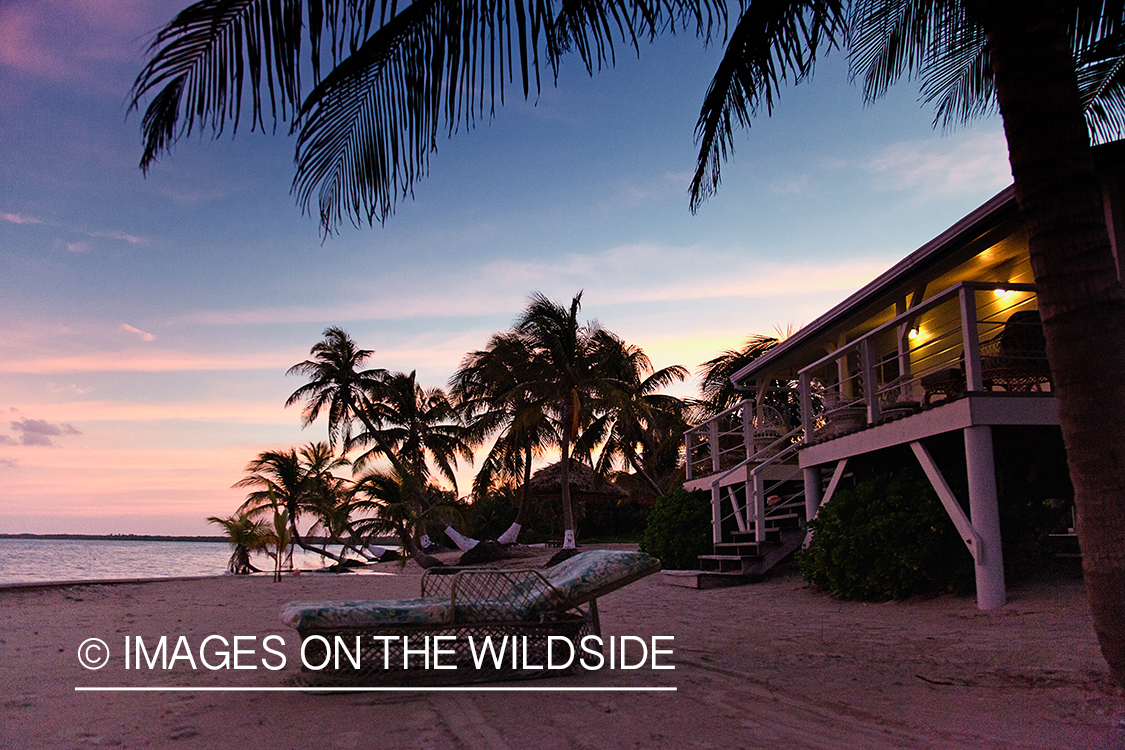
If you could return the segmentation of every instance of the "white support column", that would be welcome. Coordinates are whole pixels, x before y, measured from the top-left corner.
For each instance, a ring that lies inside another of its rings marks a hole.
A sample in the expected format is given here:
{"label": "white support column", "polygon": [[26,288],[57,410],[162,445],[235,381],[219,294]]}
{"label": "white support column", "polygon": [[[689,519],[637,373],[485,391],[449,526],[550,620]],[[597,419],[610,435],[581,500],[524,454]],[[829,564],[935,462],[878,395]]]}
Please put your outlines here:
{"label": "white support column", "polygon": [[754,414],[750,412],[751,400],[743,400],[741,413],[743,436],[745,452],[745,458],[750,459],[755,454],[754,441],[755,432],[754,425]]}
{"label": "white support column", "polygon": [[880,407],[874,354],[870,337],[862,340],[860,346],[861,372],[863,380],[863,391],[867,409],[867,424],[874,424],[880,420]]}
{"label": "white support column", "polygon": [[821,504],[823,490],[821,469],[817,466],[803,468],[803,472],[806,512],[806,520],[812,520],[816,515]]}
{"label": "white support column", "polygon": [[976,425],[965,428],[964,433],[969,490],[971,524],[979,536],[981,548],[978,552],[976,568],[976,580],[978,607],[985,610],[1001,606],[1006,602],[1006,595],[992,434],[991,427],[987,425]]}
{"label": "white support column", "polygon": [[812,441],[814,436],[814,418],[812,406],[811,381],[811,376],[808,372],[800,373],[799,383],[800,411],[803,431],[802,440],[807,443]]}

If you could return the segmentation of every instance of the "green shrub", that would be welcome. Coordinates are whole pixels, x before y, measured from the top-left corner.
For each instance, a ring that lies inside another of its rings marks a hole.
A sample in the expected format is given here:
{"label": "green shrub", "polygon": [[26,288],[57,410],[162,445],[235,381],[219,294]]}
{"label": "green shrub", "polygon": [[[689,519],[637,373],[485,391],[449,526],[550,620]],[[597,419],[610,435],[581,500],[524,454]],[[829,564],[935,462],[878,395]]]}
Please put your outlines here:
{"label": "green shrub", "polygon": [[657,499],[656,504],[649,513],[648,520],[639,549],[659,558],[664,569],[675,570],[699,568],[698,556],[712,553],[712,513],[709,493],[701,490],[689,492],[681,487]]}
{"label": "green shrub", "polygon": [[838,598],[871,601],[906,598],[913,595],[945,591],[967,593],[973,589],[973,564],[971,556],[929,483],[906,473],[874,475],[860,482],[852,489],[840,490],[811,523],[813,534],[810,546],[797,556],[804,580],[824,588]]}

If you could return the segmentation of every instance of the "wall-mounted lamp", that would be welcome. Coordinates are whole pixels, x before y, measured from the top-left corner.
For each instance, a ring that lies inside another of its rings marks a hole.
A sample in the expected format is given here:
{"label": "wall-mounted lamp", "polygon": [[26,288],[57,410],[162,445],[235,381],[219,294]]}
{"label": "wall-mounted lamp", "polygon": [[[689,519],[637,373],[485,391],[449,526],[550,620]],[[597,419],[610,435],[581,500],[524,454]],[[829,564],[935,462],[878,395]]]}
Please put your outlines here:
{"label": "wall-mounted lamp", "polygon": [[1008,294],[1008,290],[1000,288],[994,290],[994,295],[997,297],[1003,297]]}
{"label": "wall-mounted lamp", "polygon": [[908,334],[908,338],[912,340],[917,338],[920,334],[918,327],[914,327],[909,330]]}

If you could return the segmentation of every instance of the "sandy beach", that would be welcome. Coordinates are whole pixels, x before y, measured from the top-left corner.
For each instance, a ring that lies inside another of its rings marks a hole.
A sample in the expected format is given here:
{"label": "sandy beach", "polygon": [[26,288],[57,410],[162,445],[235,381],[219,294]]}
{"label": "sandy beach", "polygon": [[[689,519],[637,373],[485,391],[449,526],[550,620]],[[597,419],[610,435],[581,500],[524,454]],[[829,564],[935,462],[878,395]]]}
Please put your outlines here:
{"label": "sandy beach", "polygon": [[[298,639],[277,617],[282,603],[293,600],[402,598],[418,595],[420,570],[384,563],[388,576],[305,574],[275,584],[267,577],[234,577],[0,591],[6,626],[0,640],[3,686],[0,746],[11,748],[161,747],[226,748],[645,748],[1125,748],[1125,699],[1110,682],[1095,641],[1081,579],[1059,571],[1011,589],[1009,604],[992,613],[978,611],[972,598],[951,597],[875,604],[841,603],[805,585],[791,565],[764,583],[739,588],[696,591],[667,585],[659,573],[599,600],[604,635],[672,636],[674,670],[600,671],[517,684],[527,687],[676,687],[676,692],[558,692],[364,693],[252,692],[79,692],[78,686],[209,687],[290,687],[299,670]],[[258,669],[194,669],[182,658],[171,670],[125,669],[122,653],[125,636],[156,640],[161,634],[197,646],[209,635],[252,637],[242,644],[259,644],[270,634],[285,639],[286,667],[275,671],[262,666],[270,656],[259,647],[241,661]],[[79,644],[94,636],[107,642],[112,656],[104,668],[91,672],[78,663]]]}

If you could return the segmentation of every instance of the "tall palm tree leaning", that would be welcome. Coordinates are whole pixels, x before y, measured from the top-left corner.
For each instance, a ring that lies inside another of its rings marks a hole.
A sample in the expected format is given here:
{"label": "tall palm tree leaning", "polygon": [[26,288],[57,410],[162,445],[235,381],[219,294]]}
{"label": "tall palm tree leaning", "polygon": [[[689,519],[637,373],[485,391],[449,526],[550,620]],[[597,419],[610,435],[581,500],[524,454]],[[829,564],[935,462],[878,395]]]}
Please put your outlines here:
{"label": "tall palm tree leaning", "polygon": [[[919,77],[926,100],[936,103],[939,121],[967,120],[998,105],[1005,129],[1018,204],[1024,219],[1076,503],[1086,583],[1102,651],[1117,681],[1125,685],[1125,345],[1125,292],[1117,275],[1091,152],[1091,140],[1116,138],[1124,121],[1125,0],[747,0],[726,37],[726,51],[705,98],[696,132],[701,151],[692,187],[692,209],[719,187],[719,168],[732,149],[734,125],[747,126],[760,111],[771,112],[783,83],[810,77],[817,57],[834,48],[847,47],[868,99],[876,98],[903,75]],[[215,134],[238,124],[246,75],[252,124],[263,126],[266,113],[292,121],[298,136],[295,194],[306,209],[316,193],[322,225],[330,232],[347,216],[353,223],[383,221],[425,168],[439,129],[473,124],[507,95],[504,71],[517,71],[525,98],[539,88],[541,68],[555,76],[563,53],[576,53],[590,72],[612,62],[615,36],[636,48],[640,38],[691,26],[705,39],[726,20],[726,5],[712,0],[592,0],[498,3],[421,0],[405,5],[337,0],[301,6],[253,0],[202,0],[181,13],[155,37],[148,62],[134,84],[131,109],[151,98],[143,119],[145,169],[181,135],[210,126]],[[305,97],[299,56],[308,35],[314,89]]]}

